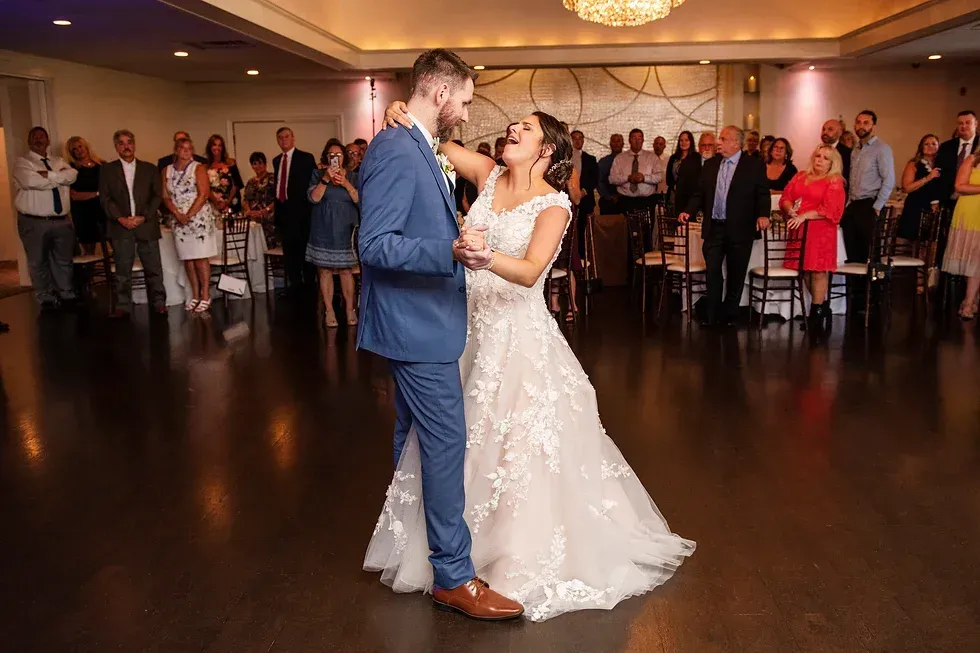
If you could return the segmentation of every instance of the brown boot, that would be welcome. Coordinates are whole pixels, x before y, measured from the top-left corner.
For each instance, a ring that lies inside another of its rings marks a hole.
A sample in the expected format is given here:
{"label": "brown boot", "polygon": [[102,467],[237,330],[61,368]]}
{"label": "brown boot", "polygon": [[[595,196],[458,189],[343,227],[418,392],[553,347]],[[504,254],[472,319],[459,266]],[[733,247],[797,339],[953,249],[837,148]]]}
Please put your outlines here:
{"label": "brown boot", "polygon": [[521,616],[524,610],[522,605],[490,589],[488,584],[481,579],[475,578],[454,589],[450,590],[433,587],[433,603],[436,608],[446,611],[456,611],[476,620],[495,621],[511,619]]}

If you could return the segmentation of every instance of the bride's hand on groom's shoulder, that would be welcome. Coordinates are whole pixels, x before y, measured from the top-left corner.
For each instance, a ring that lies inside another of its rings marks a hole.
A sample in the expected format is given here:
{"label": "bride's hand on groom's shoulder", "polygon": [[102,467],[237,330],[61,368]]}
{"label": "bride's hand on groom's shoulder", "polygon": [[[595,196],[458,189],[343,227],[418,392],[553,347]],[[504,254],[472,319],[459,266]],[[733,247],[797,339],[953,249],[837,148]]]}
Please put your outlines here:
{"label": "bride's hand on groom's shoulder", "polygon": [[401,101],[395,101],[388,105],[386,109],[382,129],[389,127],[396,128],[400,125],[410,129],[414,126],[410,117],[409,117],[407,104]]}

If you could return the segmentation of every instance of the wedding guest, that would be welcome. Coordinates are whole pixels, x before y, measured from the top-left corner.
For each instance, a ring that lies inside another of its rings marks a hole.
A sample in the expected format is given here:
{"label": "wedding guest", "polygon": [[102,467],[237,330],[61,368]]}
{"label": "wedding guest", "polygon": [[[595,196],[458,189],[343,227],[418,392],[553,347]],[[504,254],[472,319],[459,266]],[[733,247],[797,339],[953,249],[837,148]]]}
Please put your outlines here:
{"label": "wedding guest", "polygon": [[243,192],[242,202],[244,214],[251,220],[261,225],[266,242],[268,248],[278,247],[278,243],[275,236],[274,210],[275,206],[275,190],[273,176],[268,170],[266,156],[261,152],[252,152],[248,159],[255,175],[247,183]]}
{"label": "wedding guest", "polygon": [[686,157],[679,169],[674,200],[674,214],[684,211],[698,186],[703,165],[716,156],[716,139],[713,132],[708,131],[701,134],[698,143],[698,152]]}
{"label": "wedding guest", "polygon": [[940,179],[941,172],[936,165],[937,154],[940,146],[937,136],[928,134],[921,138],[915,154],[907,163],[903,172],[901,184],[902,188],[907,194],[902,215],[900,216],[897,234],[899,238],[910,240],[918,239],[922,213],[930,208],[931,202],[940,200],[942,187]]}
{"label": "wedding guest", "polygon": [[[165,170],[167,166],[173,164],[176,160],[176,155],[172,153],[158,159],[157,168],[161,173]],[[174,151],[176,149],[176,145],[179,140],[184,139],[190,140],[190,136],[186,131],[178,130],[173,136]],[[195,153],[194,160],[205,164],[207,163],[207,159]]]}
{"label": "wedding guest", "polygon": [[745,139],[745,152],[752,157],[762,159],[762,156],[759,148],[760,146],[760,136],[759,132],[755,130],[746,132]]}
{"label": "wedding guest", "polygon": [[78,173],[76,180],[70,187],[71,217],[75,230],[77,240],[83,254],[93,254],[97,243],[101,242],[106,232],[106,217],[99,200],[99,179],[103,161],[96,155],[87,141],[78,135],[67,140],[66,148],[69,163]]}
{"label": "wedding guest", "polygon": [[277,132],[277,142],[282,152],[274,158],[273,163],[276,191],[275,219],[277,236],[284,250],[284,263],[288,282],[294,291],[300,291],[305,287],[313,288],[314,280],[312,271],[307,269],[305,255],[310,233],[311,206],[307,194],[309,183],[317,164],[312,154],[296,149],[293,131],[288,127],[281,127]]}
{"label": "wedding guest", "polygon": [[[838,267],[837,228],[843,213],[846,196],[842,171],[843,164],[839,152],[830,144],[820,144],[811,155],[807,169],[795,175],[785,188],[780,199],[780,209],[787,219],[787,226],[795,231],[798,239],[802,237],[802,225],[807,222],[805,250],[803,256],[804,279],[812,298],[810,315],[811,323],[815,326],[831,315],[827,298],[829,275]],[[784,266],[790,269],[798,269],[797,261],[785,261]],[[800,243],[796,240],[795,251],[799,251]]]}
{"label": "wedding guest", "polygon": [[359,169],[362,159],[362,152],[360,148],[357,144],[352,142],[345,147],[348,161],[348,172],[354,172]]}
{"label": "wedding guest", "polygon": [[967,285],[965,297],[959,309],[959,314],[963,320],[972,320],[976,315],[980,301],[980,219],[980,151],[966,157],[958,170],[954,190],[959,195],[953,215],[947,249],[942,268],[944,273],[967,277]]}
{"label": "wedding guest", "polygon": [[598,161],[597,167],[598,171],[598,178],[597,187],[599,194],[600,214],[616,214],[619,196],[614,187],[608,181],[615,158],[622,153],[625,145],[623,136],[619,134],[612,134],[609,141],[610,153]]}
{"label": "wedding guest", "polygon": [[774,141],[776,140],[774,136],[770,135],[765,135],[761,141],[760,146],[760,155],[763,161],[767,161],[768,159],[770,149]]}
{"label": "wedding guest", "polygon": [[[951,139],[942,143],[937,154],[935,166],[940,170],[939,185],[940,189],[939,198],[945,211],[944,216],[946,220],[950,220],[958,197],[955,188],[956,177],[963,162],[969,155],[978,151],[977,124],[976,114],[971,110],[963,110],[957,116],[957,125],[956,132]],[[949,223],[947,222],[941,230],[936,255],[937,265],[941,268],[946,245]]]}
{"label": "wedding guest", "polygon": [[480,142],[477,147],[477,152],[489,158],[493,158],[491,154],[491,145],[487,142]]}
{"label": "wedding guest", "polygon": [[[771,204],[765,165],[761,160],[743,152],[745,133],[736,126],[727,126],[722,131],[719,139],[721,156],[712,158],[704,164],[697,188],[685,211],[677,217],[684,223],[703,209],[704,215],[702,231],[704,241],[703,252],[706,266],[707,286],[705,316],[700,320],[703,326],[734,325],[742,294],[753,242],[759,231],[769,229]],[[727,276],[722,271],[723,263],[727,265]],[[722,302],[722,287],[726,290]]]}
{"label": "wedding guest", "polygon": [[620,198],[619,205],[623,211],[648,209],[653,212],[654,198],[657,187],[664,175],[660,158],[652,151],[643,149],[644,133],[639,129],[633,129],[629,135],[630,149],[617,156],[610,171],[610,184],[617,187]]}
{"label": "wedding guest", "polygon": [[310,235],[306,253],[306,260],[318,268],[320,290],[325,308],[324,327],[335,328],[338,324],[333,305],[334,289],[333,276],[339,274],[348,325],[357,325],[357,313],[354,298],[354,282],[352,270],[358,263],[352,244],[353,231],[359,220],[358,206],[357,173],[349,171],[346,150],[338,139],[330,139],[322,151],[319,168],[312,173],[307,197],[313,206]]}
{"label": "wedding guest", "polygon": [[842,137],[844,131],[840,120],[832,119],[827,121],[822,125],[821,138],[821,143],[832,146],[837,150],[841,157],[843,166],[843,177],[846,185],[849,179],[852,146],[846,145]]}
{"label": "wedding guest", "polygon": [[193,143],[188,139],[180,139],[176,146],[176,161],[163,171],[163,200],[170,212],[174,216],[173,231],[178,258],[183,261],[193,297],[185,305],[185,310],[205,314],[211,307],[210,286],[211,273],[210,259],[218,254],[218,245],[215,229],[215,218],[210,201],[211,186],[205,164],[201,164],[194,159]]}
{"label": "wedding guest", "polygon": [[161,176],[153,163],[136,159],[135,136],[129,130],[119,130],[113,136],[113,142],[119,158],[103,166],[99,187],[99,198],[108,220],[108,234],[112,241],[116,283],[116,307],[108,316],[113,319],[129,319],[132,309],[132,271],[137,254],[142,265],[146,284],[148,301],[152,308],[151,315],[166,316],[168,311],[159,243],[161,232],[157,211],[161,202]]}
{"label": "wedding guest", "polygon": [[368,148],[368,141],[362,138],[358,138],[353,141],[358,147],[361,151],[361,161],[364,157]]}
{"label": "wedding guest", "polygon": [[16,159],[12,176],[15,193],[15,207],[18,213],[18,231],[24,248],[35,297],[44,311],[57,309],[61,305],[72,305],[75,301],[72,278],[75,233],[68,215],[70,204],[70,186],[76,181],[78,172],[60,157],[48,156],[49,136],[44,127],[36,126],[29,131],[27,138],[28,153]]}
{"label": "wedding guest", "polygon": [[780,137],[775,139],[771,147],[766,161],[767,165],[767,176],[772,194],[780,194],[786,186],[796,175],[798,171],[792,162],[793,150],[788,140]]}
{"label": "wedding guest", "polygon": [[508,140],[504,137],[500,137],[496,139],[494,146],[494,153],[493,158],[498,166],[503,166],[507,165],[503,161],[502,156]]}
{"label": "wedding guest", "polygon": [[687,156],[695,153],[695,147],[693,133],[689,131],[682,131],[679,136],[674,152],[668,160],[666,168],[666,188],[667,200],[670,205],[674,207],[675,197],[675,190],[677,185],[679,172],[680,168]]}
{"label": "wedding guest", "polygon": [[654,196],[657,203],[664,204],[666,197],[666,173],[669,156],[666,152],[667,143],[664,137],[658,135],[653,142],[653,149],[654,153],[660,160],[660,169],[663,173],[659,182]]}
{"label": "wedding guest", "polygon": [[210,184],[211,192],[209,200],[217,213],[231,212],[236,213],[241,210],[240,193],[244,185],[236,161],[228,156],[224,138],[218,134],[213,134],[208,140],[206,145],[207,161],[207,172]]}
{"label": "wedding guest", "polygon": [[585,138],[584,133],[579,130],[573,130],[571,134],[573,168],[577,174],[578,190],[580,194],[579,201],[575,203],[578,211],[577,229],[578,255],[584,257],[585,252],[585,240],[586,228],[595,208],[595,192],[598,182],[598,164],[595,157],[584,151]]}
{"label": "wedding guest", "polygon": [[[841,144],[853,152],[853,150],[856,146],[858,141],[854,134],[851,131],[845,130],[841,132],[840,141]],[[839,124],[842,124],[842,121],[838,121]]]}
{"label": "wedding guest", "polygon": [[[877,216],[884,207],[895,185],[894,164],[891,148],[876,136],[877,115],[872,110],[865,110],[858,114],[855,120],[855,132],[860,140],[859,145],[852,152],[850,177],[848,186],[849,201],[841,221],[848,261],[864,263],[867,259]],[[857,305],[863,305],[863,298]]]}

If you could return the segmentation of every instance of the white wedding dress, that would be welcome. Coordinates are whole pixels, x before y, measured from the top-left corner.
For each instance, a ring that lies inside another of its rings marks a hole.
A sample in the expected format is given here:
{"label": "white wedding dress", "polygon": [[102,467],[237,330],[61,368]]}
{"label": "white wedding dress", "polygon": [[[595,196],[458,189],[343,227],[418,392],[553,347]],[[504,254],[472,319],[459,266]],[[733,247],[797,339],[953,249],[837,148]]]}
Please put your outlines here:
{"label": "white wedding dress", "polygon": [[[496,590],[524,604],[528,619],[539,622],[576,609],[610,609],[626,598],[649,591],[667,581],[696,545],[672,533],[662,515],[600,423],[594,390],[547,307],[542,289],[548,269],[531,289],[514,285],[487,271],[468,272],[468,341],[460,363],[468,433],[465,465],[466,519],[472,534],[472,558],[478,574]],[[398,592],[431,591],[432,578],[421,497],[419,442],[412,431],[404,449],[366,555],[364,569],[382,572],[382,580]],[[467,219],[467,225],[486,225],[489,246],[520,259],[529,245],[537,216],[550,206],[572,210],[566,193],[551,193],[496,215],[491,208],[496,181],[504,168],[494,168]]]}

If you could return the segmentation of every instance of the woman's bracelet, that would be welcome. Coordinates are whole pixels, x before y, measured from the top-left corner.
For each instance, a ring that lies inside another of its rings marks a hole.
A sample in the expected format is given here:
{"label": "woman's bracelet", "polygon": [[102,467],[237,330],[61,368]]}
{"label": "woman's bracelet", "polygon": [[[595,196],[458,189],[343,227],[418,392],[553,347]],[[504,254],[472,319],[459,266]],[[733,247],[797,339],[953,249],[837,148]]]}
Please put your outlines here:
{"label": "woman's bracelet", "polygon": [[489,262],[484,269],[487,271],[491,271],[495,263],[496,257],[496,251],[491,248],[491,254]]}

